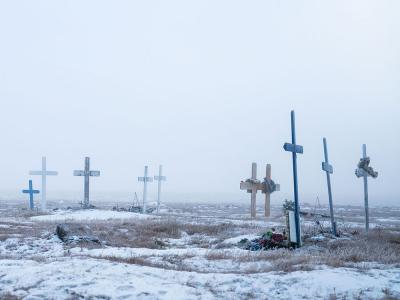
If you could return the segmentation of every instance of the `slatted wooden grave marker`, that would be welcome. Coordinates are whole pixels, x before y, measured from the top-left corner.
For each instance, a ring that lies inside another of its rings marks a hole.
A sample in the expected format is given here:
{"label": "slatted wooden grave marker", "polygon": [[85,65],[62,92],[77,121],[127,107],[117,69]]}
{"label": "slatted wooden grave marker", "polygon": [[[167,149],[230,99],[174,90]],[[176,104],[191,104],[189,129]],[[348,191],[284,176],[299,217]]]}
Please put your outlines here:
{"label": "slatted wooden grave marker", "polygon": [[266,169],[266,177],[265,177],[263,182],[262,183],[262,191],[265,195],[265,217],[270,217],[271,213],[271,194],[277,191],[280,191],[280,185],[275,183],[271,178],[272,168],[270,164],[267,164]]}
{"label": "slatted wooden grave marker", "polygon": [[82,207],[86,209],[90,207],[89,192],[89,181],[90,177],[99,177],[100,175],[100,171],[96,171],[90,170],[90,159],[89,157],[85,157],[85,169],[83,170],[75,170],[73,173],[74,176],[83,176],[84,178],[84,200],[82,204]]}
{"label": "slatted wooden grave marker", "polygon": [[356,176],[359,178],[363,177],[364,187],[364,194],[365,216],[365,221],[366,231],[368,234],[369,228],[369,209],[368,182],[368,177],[377,178],[378,176],[378,172],[375,172],[372,167],[369,166],[370,162],[370,157],[367,156],[367,148],[366,144],[363,144],[362,149],[362,153],[363,155],[358,164],[358,166],[356,170],[355,171]]}
{"label": "slatted wooden grave marker", "polygon": [[34,194],[38,194],[41,192],[38,190],[34,190],[33,187],[32,180],[29,180],[29,189],[25,190],[22,190],[22,193],[29,194],[29,200],[30,200],[29,204],[30,210],[34,210]]}
{"label": "slatted wooden grave marker", "polygon": [[330,175],[333,174],[333,166],[329,163],[328,152],[327,142],[326,138],[323,138],[324,156],[325,160],[322,164],[322,170],[326,172],[329,202],[330,212],[331,223],[332,233],[333,235],[337,236],[337,231],[336,224],[334,216],[333,204],[333,200],[331,184],[331,180]]}
{"label": "slatted wooden grave marker", "polygon": [[298,186],[297,163],[297,154],[303,154],[303,146],[297,145],[296,142],[296,136],[295,117],[295,113],[293,110],[291,113],[291,127],[292,143],[285,143],[283,147],[285,151],[292,153],[293,175],[294,189],[294,197],[295,205],[294,209],[295,225],[296,241],[297,247],[301,247],[302,244],[300,230],[300,209],[299,205]]}
{"label": "slatted wooden grave marker", "polygon": [[252,167],[251,178],[247,179],[246,181],[242,181],[240,184],[240,189],[242,190],[246,190],[247,192],[251,194],[251,216],[252,218],[256,218],[256,197],[257,191],[262,190],[262,186],[261,182],[257,179],[257,165],[256,163],[252,163]]}
{"label": "slatted wooden grave marker", "polygon": [[32,175],[38,175],[42,177],[42,184],[41,203],[41,210],[46,210],[47,206],[47,201],[46,196],[47,192],[46,181],[47,176],[57,176],[59,172],[55,171],[48,171],[47,168],[46,161],[46,157],[42,157],[42,170],[38,171],[30,171],[29,174]]}
{"label": "slatted wooden grave marker", "polygon": [[143,182],[143,198],[142,213],[144,214],[148,211],[146,211],[147,193],[147,183],[153,181],[153,178],[148,176],[148,166],[145,166],[144,169],[144,176],[142,177],[138,177],[138,181],[141,182]]}
{"label": "slatted wooden grave marker", "polygon": [[158,176],[154,176],[154,180],[158,181],[158,189],[157,206],[157,213],[159,213],[159,209],[161,200],[161,187],[162,181],[166,181],[167,180],[166,176],[163,176],[162,173],[162,165],[160,165],[159,168],[159,172]]}

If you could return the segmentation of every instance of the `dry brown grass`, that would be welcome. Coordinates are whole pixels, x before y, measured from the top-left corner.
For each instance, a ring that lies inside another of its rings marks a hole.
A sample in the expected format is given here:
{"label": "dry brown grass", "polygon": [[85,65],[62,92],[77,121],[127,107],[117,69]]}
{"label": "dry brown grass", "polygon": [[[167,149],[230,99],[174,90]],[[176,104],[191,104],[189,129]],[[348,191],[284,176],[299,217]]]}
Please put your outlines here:
{"label": "dry brown grass", "polygon": [[0,294],[0,300],[18,300],[22,298],[20,297],[19,297],[10,293],[11,292],[7,292],[7,293]]}
{"label": "dry brown grass", "polygon": [[[91,222],[87,222],[83,224],[67,223],[69,227],[73,228],[79,226],[86,226],[88,231],[99,238],[105,245],[117,247],[130,247],[139,248],[162,249],[168,246],[163,242],[167,239],[180,239],[184,231],[190,236],[195,236],[190,245],[206,248],[210,247],[209,237],[218,238],[220,239],[213,242],[214,244],[219,242],[226,237],[230,237],[235,231],[235,226],[229,223],[217,225],[217,224],[208,225],[190,224],[181,223],[171,219],[165,220],[147,220],[141,221],[107,222],[103,221]],[[79,230],[79,227],[75,229]]]}

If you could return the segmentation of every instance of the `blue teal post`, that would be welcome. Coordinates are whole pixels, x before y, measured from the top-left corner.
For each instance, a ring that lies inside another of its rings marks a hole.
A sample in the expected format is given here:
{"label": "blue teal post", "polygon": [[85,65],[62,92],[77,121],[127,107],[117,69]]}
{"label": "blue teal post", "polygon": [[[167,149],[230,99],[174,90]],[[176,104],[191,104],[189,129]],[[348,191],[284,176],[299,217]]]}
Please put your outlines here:
{"label": "blue teal post", "polygon": [[301,247],[300,224],[300,211],[298,191],[298,187],[297,164],[297,153],[303,154],[303,146],[297,145],[296,142],[295,114],[295,112],[291,110],[291,127],[292,143],[284,143],[284,150],[292,153],[293,169],[294,191],[294,199],[295,203],[294,212],[295,216],[296,234],[297,247]]}
{"label": "blue teal post", "polygon": [[22,193],[29,194],[30,198],[30,204],[29,202],[30,208],[30,210],[34,210],[34,200],[33,196],[34,194],[38,194],[41,192],[38,190],[34,190],[33,187],[32,180],[29,180],[29,189],[27,190],[22,190]]}
{"label": "blue teal post", "polygon": [[323,138],[324,156],[325,160],[322,164],[322,170],[326,172],[329,202],[330,212],[331,223],[332,233],[333,235],[337,236],[336,222],[335,222],[334,218],[333,203],[333,199],[332,192],[330,175],[333,174],[333,166],[329,164],[327,142],[326,138]]}

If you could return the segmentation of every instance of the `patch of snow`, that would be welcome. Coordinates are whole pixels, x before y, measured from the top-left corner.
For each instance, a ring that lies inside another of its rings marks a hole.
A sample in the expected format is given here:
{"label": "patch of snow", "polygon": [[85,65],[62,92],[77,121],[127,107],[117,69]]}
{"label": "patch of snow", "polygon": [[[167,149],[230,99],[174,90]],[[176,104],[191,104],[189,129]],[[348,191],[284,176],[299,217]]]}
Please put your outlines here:
{"label": "patch of snow", "polygon": [[156,216],[144,214],[140,214],[131,212],[122,212],[107,210],[89,209],[87,210],[80,210],[74,211],[68,210],[64,210],[57,211],[52,214],[48,215],[35,216],[30,218],[30,220],[35,221],[87,221],[100,220],[123,219],[133,219],[138,220],[158,218]]}
{"label": "patch of snow", "polygon": [[67,299],[73,296],[85,298],[140,299],[264,299],[325,299],[334,294],[340,298],[380,298],[384,296],[383,291],[386,287],[392,292],[394,297],[400,297],[400,269],[372,270],[360,272],[356,270],[343,268],[334,269],[326,268],[307,272],[301,271],[291,273],[235,274],[207,274],[167,270],[87,258],[83,259],[74,258],[60,258],[56,261],[41,263],[29,260],[0,260],[0,289],[2,293],[9,292],[20,297],[37,298],[50,297],[58,299]]}

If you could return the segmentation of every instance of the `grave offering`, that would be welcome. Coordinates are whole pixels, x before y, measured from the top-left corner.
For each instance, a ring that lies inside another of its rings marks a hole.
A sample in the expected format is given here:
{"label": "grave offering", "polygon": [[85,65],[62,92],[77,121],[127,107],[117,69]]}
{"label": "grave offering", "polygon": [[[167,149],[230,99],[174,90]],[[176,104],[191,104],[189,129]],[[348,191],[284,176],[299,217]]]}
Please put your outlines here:
{"label": "grave offering", "polygon": [[295,203],[294,208],[295,226],[296,236],[296,242],[298,247],[301,247],[300,222],[300,209],[299,204],[298,187],[297,164],[297,154],[303,154],[303,146],[297,145],[296,142],[295,114],[293,110],[291,113],[291,127],[292,143],[285,143],[283,147],[285,151],[292,153],[293,169],[294,194],[294,199]]}
{"label": "grave offering", "polygon": [[59,172],[55,171],[49,171],[47,170],[46,161],[46,157],[42,157],[42,170],[38,171],[30,171],[29,174],[32,175],[38,175],[42,177],[42,185],[41,204],[41,210],[43,211],[47,209],[47,205],[46,200],[47,202],[46,195],[46,180],[47,176],[57,176]]}
{"label": "grave offering", "polygon": [[162,165],[160,165],[159,168],[159,174],[158,176],[154,176],[154,180],[158,181],[158,189],[157,206],[157,213],[159,213],[159,209],[161,200],[161,187],[162,181],[166,181],[166,177],[162,175]]}
{"label": "grave offering", "polygon": [[357,178],[363,178],[364,186],[364,194],[365,216],[365,227],[367,234],[369,230],[369,211],[368,186],[368,177],[377,178],[378,176],[378,172],[374,171],[374,169],[373,168],[369,166],[370,162],[370,157],[367,156],[367,148],[366,144],[363,144],[362,149],[363,156],[360,160],[355,171]]}
{"label": "grave offering", "polygon": [[327,181],[328,193],[329,200],[330,214],[331,222],[332,234],[336,236],[337,236],[337,232],[336,223],[334,218],[333,201],[331,184],[330,175],[333,174],[333,166],[329,164],[327,142],[326,138],[323,138],[324,154],[325,160],[322,164],[322,170],[326,172]]}
{"label": "grave offering", "polygon": [[142,177],[138,177],[138,181],[141,182],[143,182],[143,198],[142,209],[142,213],[145,214],[147,213],[146,205],[147,199],[147,183],[153,181],[153,179],[152,177],[148,177],[148,166],[145,166],[144,169],[144,176]]}
{"label": "grave offering", "polygon": [[29,180],[29,189],[27,190],[22,190],[22,193],[29,194],[29,200],[30,198],[29,206],[30,210],[34,210],[34,194],[38,194],[41,192],[38,190],[34,190],[33,187],[32,180]]}
{"label": "grave offering", "polygon": [[83,170],[75,170],[73,173],[74,176],[83,176],[84,178],[84,200],[81,206],[85,209],[90,208],[89,195],[89,181],[90,177],[99,177],[100,175],[100,171],[94,171],[90,170],[90,159],[89,157],[85,157],[85,169]]}

